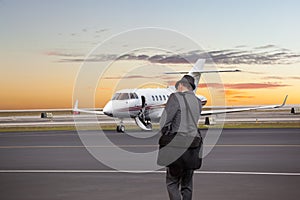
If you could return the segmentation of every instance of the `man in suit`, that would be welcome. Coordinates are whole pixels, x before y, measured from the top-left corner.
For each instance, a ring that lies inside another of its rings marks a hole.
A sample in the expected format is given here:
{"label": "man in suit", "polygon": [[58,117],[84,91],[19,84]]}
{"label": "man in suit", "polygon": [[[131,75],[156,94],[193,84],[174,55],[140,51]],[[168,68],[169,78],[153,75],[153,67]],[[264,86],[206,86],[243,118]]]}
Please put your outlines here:
{"label": "man in suit", "polygon": [[[202,108],[201,102],[195,95],[194,91],[196,87],[194,83],[194,78],[186,74],[182,79],[177,82],[175,86],[177,90],[177,92],[170,95],[164,111],[161,118],[160,123],[161,128],[168,127],[168,134],[178,136],[178,140],[185,140],[185,138],[190,138],[189,145],[193,144],[193,139],[197,138],[198,139],[202,137],[199,134],[197,124]],[[175,146],[173,147],[169,147],[171,154],[176,155],[175,162],[167,164],[166,183],[170,200],[192,200],[193,184],[193,176],[194,170],[200,168],[202,160],[199,161],[199,148],[189,148],[192,146],[185,146],[185,148]],[[168,152],[168,157],[172,157]]]}

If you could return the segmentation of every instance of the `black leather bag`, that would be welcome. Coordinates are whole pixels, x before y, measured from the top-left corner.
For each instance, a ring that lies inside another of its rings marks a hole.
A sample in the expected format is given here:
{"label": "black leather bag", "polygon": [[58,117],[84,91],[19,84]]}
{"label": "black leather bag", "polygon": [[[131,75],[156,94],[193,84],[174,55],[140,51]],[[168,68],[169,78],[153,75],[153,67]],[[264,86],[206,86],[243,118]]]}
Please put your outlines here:
{"label": "black leather bag", "polygon": [[[161,136],[159,139],[159,149],[157,161],[157,164],[161,166],[174,167],[178,167],[182,169],[198,169],[202,166],[202,162],[203,140],[201,134],[200,129],[198,129],[198,136],[194,137],[189,137],[185,136],[177,135],[177,133],[170,133],[170,127],[163,127],[161,130]],[[187,106],[189,112],[191,113],[190,108],[184,95],[184,99]],[[197,120],[196,122],[191,114],[196,126],[197,126]]]}
{"label": "black leather bag", "polygon": [[[202,158],[203,142],[202,137],[195,137],[191,143],[191,138],[187,139],[187,137],[183,136],[167,135],[161,135],[159,143],[159,149],[157,161],[157,164],[161,166],[172,167],[177,167],[183,169],[199,169],[202,164]],[[174,141],[174,140],[178,139],[179,143],[169,144]],[[188,148],[186,144],[190,144]]]}

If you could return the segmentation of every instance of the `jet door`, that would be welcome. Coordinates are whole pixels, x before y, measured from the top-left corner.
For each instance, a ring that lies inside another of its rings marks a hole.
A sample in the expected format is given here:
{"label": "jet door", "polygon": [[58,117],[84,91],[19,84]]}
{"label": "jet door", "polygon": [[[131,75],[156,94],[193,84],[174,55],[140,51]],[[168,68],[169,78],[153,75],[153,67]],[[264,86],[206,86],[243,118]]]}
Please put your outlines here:
{"label": "jet door", "polygon": [[141,96],[142,103],[142,107],[143,109],[146,105],[146,100],[145,96]]}
{"label": "jet door", "polygon": [[141,112],[144,116],[143,115],[144,121],[150,121],[149,112],[147,108],[147,105],[145,96],[141,96],[142,103],[141,106],[142,104],[141,108]]}
{"label": "jet door", "polygon": [[147,105],[145,96],[141,96],[141,109],[139,113],[135,118],[135,121],[138,126],[144,130],[150,130],[152,129],[152,125],[150,120],[148,110],[146,108]]}

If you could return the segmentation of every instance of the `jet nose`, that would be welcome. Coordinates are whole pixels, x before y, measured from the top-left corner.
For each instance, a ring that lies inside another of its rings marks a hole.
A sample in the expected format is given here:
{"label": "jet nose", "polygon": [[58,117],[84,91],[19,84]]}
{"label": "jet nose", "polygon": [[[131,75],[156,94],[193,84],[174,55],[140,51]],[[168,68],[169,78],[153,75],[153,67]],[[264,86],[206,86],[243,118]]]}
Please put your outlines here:
{"label": "jet nose", "polygon": [[105,106],[103,109],[103,113],[108,116],[113,117],[112,103],[110,100]]}

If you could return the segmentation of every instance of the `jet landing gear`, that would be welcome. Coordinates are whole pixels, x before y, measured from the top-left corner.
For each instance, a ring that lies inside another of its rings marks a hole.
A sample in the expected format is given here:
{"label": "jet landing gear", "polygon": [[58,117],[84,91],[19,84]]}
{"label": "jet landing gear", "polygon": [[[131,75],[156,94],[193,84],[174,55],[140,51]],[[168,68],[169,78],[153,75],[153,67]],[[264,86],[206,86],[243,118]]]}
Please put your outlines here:
{"label": "jet landing gear", "polygon": [[124,133],[125,131],[125,127],[122,120],[121,120],[120,124],[117,125],[116,130],[117,132]]}
{"label": "jet landing gear", "polygon": [[125,131],[125,126],[123,125],[117,125],[116,131],[122,133],[126,132]]}

